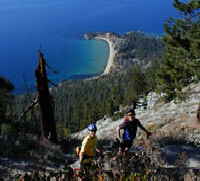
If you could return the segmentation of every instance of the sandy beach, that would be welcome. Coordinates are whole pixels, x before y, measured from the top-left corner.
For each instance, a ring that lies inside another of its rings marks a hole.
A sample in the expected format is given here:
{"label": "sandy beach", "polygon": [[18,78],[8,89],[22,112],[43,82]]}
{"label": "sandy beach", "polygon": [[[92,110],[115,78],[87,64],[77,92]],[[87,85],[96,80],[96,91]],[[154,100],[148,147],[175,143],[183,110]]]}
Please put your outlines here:
{"label": "sandy beach", "polygon": [[114,49],[113,44],[108,38],[104,37],[103,37],[98,36],[94,38],[97,40],[103,40],[107,42],[109,46],[109,58],[108,58],[106,67],[104,71],[101,76],[105,75],[110,73],[112,65],[113,65],[114,59],[116,52]]}

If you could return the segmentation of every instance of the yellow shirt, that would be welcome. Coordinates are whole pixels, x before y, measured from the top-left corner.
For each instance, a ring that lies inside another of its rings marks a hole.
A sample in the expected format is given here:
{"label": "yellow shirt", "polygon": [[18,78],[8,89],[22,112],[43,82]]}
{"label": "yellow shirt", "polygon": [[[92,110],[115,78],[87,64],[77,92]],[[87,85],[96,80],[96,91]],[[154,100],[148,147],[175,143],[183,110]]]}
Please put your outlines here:
{"label": "yellow shirt", "polygon": [[96,137],[92,137],[89,135],[85,137],[82,143],[82,147],[81,148],[80,153],[82,153],[88,156],[94,156],[95,154],[96,147],[97,137],[95,136]]}

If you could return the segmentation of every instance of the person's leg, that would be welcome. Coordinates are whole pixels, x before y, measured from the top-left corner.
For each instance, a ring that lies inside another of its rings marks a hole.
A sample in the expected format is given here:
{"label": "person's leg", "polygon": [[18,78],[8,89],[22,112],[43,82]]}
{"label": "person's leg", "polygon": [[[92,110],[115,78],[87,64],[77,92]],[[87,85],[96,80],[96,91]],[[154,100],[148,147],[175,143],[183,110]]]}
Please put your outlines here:
{"label": "person's leg", "polygon": [[80,173],[82,181],[88,180],[88,175],[90,178],[89,174],[90,176],[90,171],[92,170],[93,162],[93,157],[89,157],[85,155],[84,155],[82,163],[80,164],[81,168],[80,166],[81,170],[80,168],[81,173]]}
{"label": "person's leg", "polygon": [[126,140],[124,143],[124,148],[123,155],[126,156],[128,152],[132,145],[132,140]]}
{"label": "person's leg", "polygon": [[124,157],[132,145],[132,140],[123,140],[120,145],[120,146],[119,150],[118,155],[122,155],[121,156],[123,155]]}
{"label": "person's leg", "polygon": [[122,154],[126,148],[127,143],[126,142],[128,141],[124,140],[120,143],[120,145],[119,150]]}
{"label": "person's leg", "polygon": [[132,147],[133,141],[132,140],[128,140],[126,144],[127,151]]}
{"label": "person's leg", "polygon": [[83,156],[82,162],[80,162],[80,176],[81,178],[84,177],[84,176],[86,173],[87,161],[88,163],[87,157],[88,156],[84,155]]}

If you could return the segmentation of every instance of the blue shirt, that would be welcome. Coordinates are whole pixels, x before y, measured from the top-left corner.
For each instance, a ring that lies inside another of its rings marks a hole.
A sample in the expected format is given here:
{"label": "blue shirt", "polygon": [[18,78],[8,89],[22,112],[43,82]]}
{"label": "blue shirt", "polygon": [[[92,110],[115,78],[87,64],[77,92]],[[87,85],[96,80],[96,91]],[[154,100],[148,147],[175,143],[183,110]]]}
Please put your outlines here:
{"label": "blue shirt", "polygon": [[131,141],[136,137],[137,129],[138,125],[139,127],[139,120],[137,119],[135,119],[131,121],[124,121],[119,127],[120,129],[124,129],[123,138],[122,136],[123,140]]}

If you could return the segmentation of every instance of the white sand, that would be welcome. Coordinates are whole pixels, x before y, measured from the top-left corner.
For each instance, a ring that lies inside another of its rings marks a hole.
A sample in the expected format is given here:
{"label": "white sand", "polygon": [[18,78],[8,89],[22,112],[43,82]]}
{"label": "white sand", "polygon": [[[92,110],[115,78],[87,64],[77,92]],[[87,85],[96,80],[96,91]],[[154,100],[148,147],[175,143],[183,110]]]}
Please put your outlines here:
{"label": "white sand", "polygon": [[116,52],[114,49],[112,41],[111,42],[108,38],[104,37],[95,37],[96,40],[102,40],[106,41],[109,45],[109,58],[108,58],[106,67],[103,73],[101,74],[104,75],[109,74],[111,70],[112,64],[113,66],[114,59]]}

